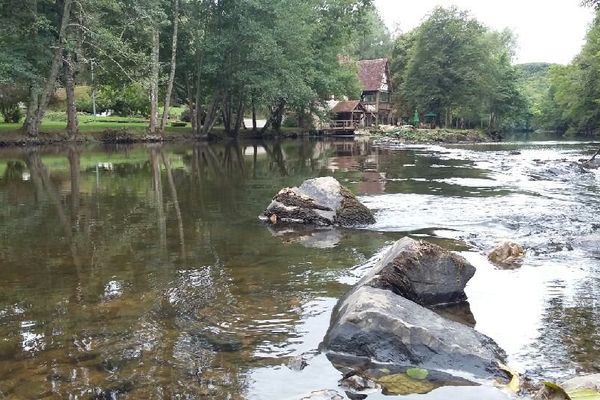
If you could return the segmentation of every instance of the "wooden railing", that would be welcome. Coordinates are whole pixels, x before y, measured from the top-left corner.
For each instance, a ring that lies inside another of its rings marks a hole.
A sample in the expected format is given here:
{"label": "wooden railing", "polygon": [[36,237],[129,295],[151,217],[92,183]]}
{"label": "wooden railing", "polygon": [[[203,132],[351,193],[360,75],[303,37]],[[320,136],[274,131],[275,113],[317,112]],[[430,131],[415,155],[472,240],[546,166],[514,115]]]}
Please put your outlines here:
{"label": "wooden railing", "polygon": [[360,126],[358,121],[350,120],[336,120],[330,122],[330,129],[339,130],[347,130],[356,129]]}

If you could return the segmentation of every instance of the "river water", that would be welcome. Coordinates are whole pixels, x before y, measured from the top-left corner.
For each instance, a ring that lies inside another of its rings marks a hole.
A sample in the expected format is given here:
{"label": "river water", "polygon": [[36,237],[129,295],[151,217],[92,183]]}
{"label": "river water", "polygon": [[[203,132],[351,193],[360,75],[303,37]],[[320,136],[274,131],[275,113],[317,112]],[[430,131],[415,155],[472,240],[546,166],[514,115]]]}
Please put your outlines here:
{"label": "river water", "polygon": [[[241,144],[5,149],[0,154],[0,399],[198,399],[296,399],[315,390],[337,388],[341,375],[317,349],[328,327],[331,308],[388,245],[405,235],[425,239],[459,252],[474,264],[478,271],[466,289],[478,330],[492,337],[507,351],[511,367],[536,379],[557,379],[600,370],[600,231],[599,172],[582,171],[573,161],[591,155],[598,144],[575,142],[538,142],[461,146],[405,146],[361,140],[315,141],[305,140]],[[377,223],[367,229],[331,231],[317,235],[271,231],[256,218],[280,188],[299,184],[309,177],[333,175],[376,212]],[[529,250],[522,269],[500,271],[488,263],[484,253],[502,238],[517,240]],[[492,387],[441,388],[429,394],[403,397],[413,399],[502,399],[506,396]],[[369,399],[392,398],[375,393]]]}

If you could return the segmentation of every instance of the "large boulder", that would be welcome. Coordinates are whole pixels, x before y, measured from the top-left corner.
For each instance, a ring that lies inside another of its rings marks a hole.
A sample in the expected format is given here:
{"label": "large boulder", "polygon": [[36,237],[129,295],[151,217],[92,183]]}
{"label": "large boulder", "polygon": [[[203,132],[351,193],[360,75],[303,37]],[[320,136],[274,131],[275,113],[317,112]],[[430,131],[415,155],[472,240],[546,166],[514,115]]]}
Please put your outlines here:
{"label": "large boulder", "polygon": [[464,290],[467,283],[473,276],[476,269],[462,257],[454,253],[448,251],[437,245],[423,241],[417,241],[406,237],[396,242],[384,256],[362,280],[359,284],[388,290],[424,306],[446,305],[464,302],[466,298]]}
{"label": "large boulder", "polygon": [[434,312],[388,290],[362,285],[355,289],[339,303],[334,312],[331,325],[323,343],[324,348],[328,353],[350,355],[396,365],[413,366],[430,370],[445,371],[453,374],[459,371],[480,379],[489,379],[503,375],[496,365],[505,359],[505,352],[490,338],[461,323],[445,319]]}
{"label": "large boulder", "polygon": [[[404,237],[394,244],[373,268],[335,307],[328,332],[321,346],[332,360],[343,356],[355,359],[358,371],[365,360],[398,366],[423,368],[432,371],[444,372],[455,376],[482,379],[506,377],[498,367],[498,362],[504,362],[505,353],[492,339],[473,329],[470,318],[464,318],[469,312],[464,288],[476,269],[463,258],[436,245]],[[445,318],[444,313],[453,313],[449,305],[464,311],[465,315],[454,320]],[[457,321],[467,319],[466,324]],[[438,308],[445,305],[443,312]]]}
{"label": "large boulder", "polygon": [[372,224],[376,221],[371,211],[361,203],[357,199],[348,189],[343,186],[333,177],[322,177],[305,181],[300,187],[284,188],[274,197],[272,202],[262,214],[261,219],[271,224],[286,223],[292,223],[318,225],[324,226],[337,225],[346,227]]}

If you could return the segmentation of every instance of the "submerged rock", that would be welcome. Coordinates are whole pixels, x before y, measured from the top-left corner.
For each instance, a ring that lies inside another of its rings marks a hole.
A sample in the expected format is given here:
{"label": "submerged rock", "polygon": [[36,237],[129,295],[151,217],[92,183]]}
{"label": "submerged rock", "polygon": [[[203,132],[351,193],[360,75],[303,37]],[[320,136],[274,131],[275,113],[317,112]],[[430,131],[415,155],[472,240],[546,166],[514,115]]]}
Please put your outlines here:
{"label": "submerged rock", "polygon": [[424,306],[462,303],[467,299],[464,290],[467,283],[473,276],[476,269],[462,257],[446,250],[437,245],[423,241],[418,241],[405,237],[394,244],[385,255],[363,279],[359,284],[392,291],[397,294]]}
{"label": "submerged rock", "polygon": [[315,391],[307,395],[300,398],[300,400],[344,400],[344,397],[335,390],[321,390]]}
{"label": "submerged rock", "polygon": [[367,225],[375,222],[372,212],[361,203],[357,199],[350,191],[339,183],[334,177],[324,177],[307,180],[299,187],[281,189],[261,216],[262,220],[271,224],[284,223],[294,223],[327,226],[332,225],[347,226]]}
{"label": "submerged rock", "polygon": [[496,366],[506,357],[504,351],[490,338],[461,323],[448,320],[425,308],[388,290],[372,287],[364,284],[359,286],[340,302],[334,311],[330,328],[324,340],[324,348],[331,353],[349,354],[361,358],[365,357],[383,363],[390,363],[395,365],[416,366],[430,370],[445,371],[462,371],[482,379],[487,379],[503,375]]}
{"label": "submerged rock", "polygon": [[506,241],[498,244],[491,252],[487,258],[494,264],[500,267],[511,269],[512,268],[516,268],[521,266],[525,253],[524,248],[516,242]]}
{"label": "submerged rock", "polygon": [[307,225],[288,225],[290,224],[281,225],[273,224],[268,227],[272,235],[280,238],[286,243],[297,243],[307,248],[317,248],[321,249],[332,248],[338,245],[342,238],[342,232],[337,228],[330,226],[323,227],[321,226],[316,227]]}

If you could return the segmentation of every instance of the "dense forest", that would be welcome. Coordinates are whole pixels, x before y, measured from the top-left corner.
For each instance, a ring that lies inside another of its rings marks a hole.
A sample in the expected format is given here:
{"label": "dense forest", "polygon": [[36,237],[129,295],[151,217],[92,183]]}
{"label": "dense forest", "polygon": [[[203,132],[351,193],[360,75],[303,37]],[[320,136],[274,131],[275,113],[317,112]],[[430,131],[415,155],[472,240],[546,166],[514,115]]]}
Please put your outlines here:
{"label": "dense forest", "polygon": [[[195,135],[205,136],[218,124],[229,136],[239,136],[245,118],[253,118],[252,131],[257,131],[257,117],[268,121],[260,130],[279,130],[285,118],[293,119],[299,127],[309,129],[314,115],[323,114],[323,102],[333,96],[357,99],[361,94],[354,60],[390,58],[395,120],[409,123],[415,114],[439,127],[480,128],[490,131],[547,129],[564,134],[596,134],[600,118],[597,105],[600,98],[600,23],[597,17],[589,31],[586,45],[572,63],[565,66],[542,63],[519,65],[513,63],[517,40],[510,30],[492,31],[465,11],[454,8],[435,8],[415,30],[392,35],[370,0],[311,0],[300,2],[285,0],[148,0],[0,0],[0,110],[6,122],[22,122],[25,135],[37,136],[43,120],[56,101],[57,90],[64,94],[63,106],[67,130],[73,137],[78,131],[78,115],[112,110],[117,115],[147,117],[149,134],[164,134],[172,106],[182,106]],[[594,9],[595,1],[583,4]]]}

